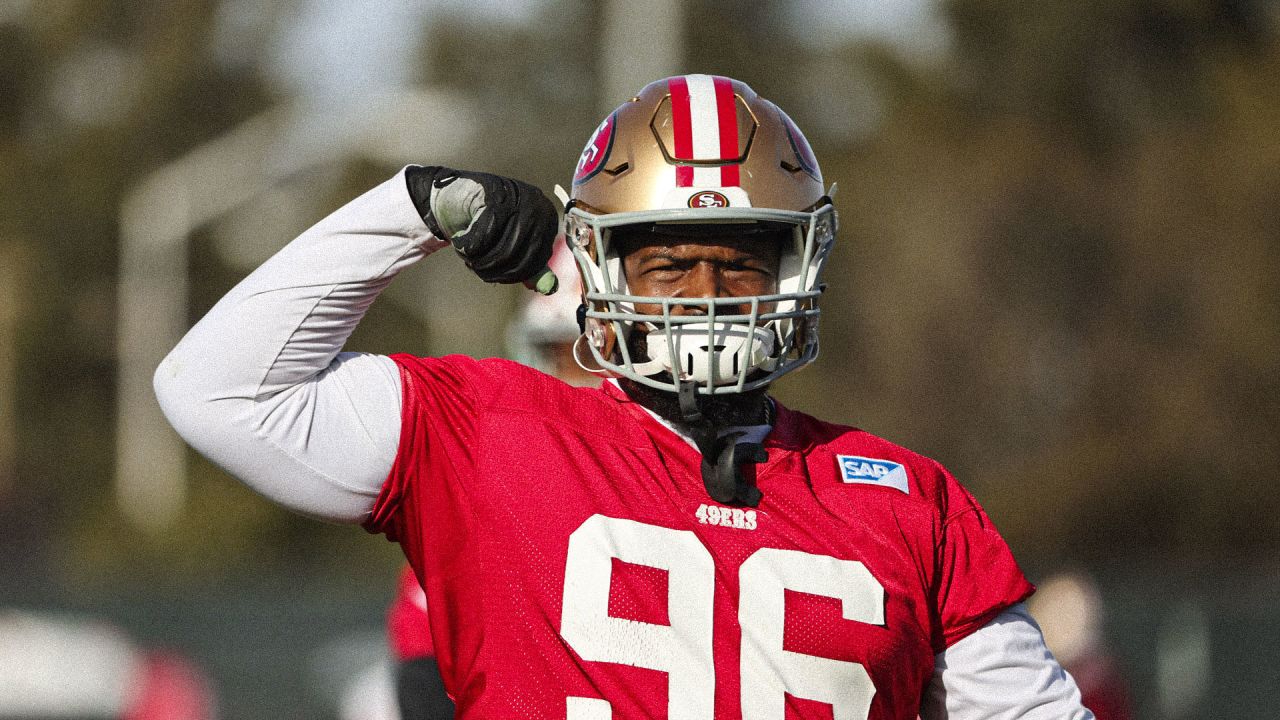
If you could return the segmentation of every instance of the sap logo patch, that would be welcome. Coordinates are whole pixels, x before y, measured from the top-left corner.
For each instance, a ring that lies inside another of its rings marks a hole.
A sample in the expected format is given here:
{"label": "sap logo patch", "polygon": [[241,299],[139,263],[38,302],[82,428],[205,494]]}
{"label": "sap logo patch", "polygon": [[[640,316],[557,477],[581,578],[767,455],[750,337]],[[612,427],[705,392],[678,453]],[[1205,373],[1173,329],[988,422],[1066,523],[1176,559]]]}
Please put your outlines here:
{"label": "sap logo patch", "polygon": [[904,493],[909,493],[908,477],[905,469],[901,464],[879,459],[856,456],[837,455],[836,459],[842,482],[849,484],[867,484],[894,488]]}

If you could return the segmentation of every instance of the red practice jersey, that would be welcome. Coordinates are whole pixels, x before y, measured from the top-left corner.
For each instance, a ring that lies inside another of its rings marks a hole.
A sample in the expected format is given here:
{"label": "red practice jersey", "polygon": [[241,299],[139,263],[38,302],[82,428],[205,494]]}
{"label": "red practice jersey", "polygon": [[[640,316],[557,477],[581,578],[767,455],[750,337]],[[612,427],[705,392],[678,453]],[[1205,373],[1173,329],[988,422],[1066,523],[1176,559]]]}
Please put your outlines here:
{"label": "red practice jersey", "polygon": [[695,720],[912,719],[932,674],[935,655],[1033,592],[1004,542],[974,498],[939,464],[860,430],[829,424],[778,405],[774,428],[764,443],[769,459],[754,469],[763,498],[757,508],[721,507],[708,497],[701,478],[699,453],[609,382],[600,388],[578,388],[509,361],[397,356],[403,384],[403,426],[398,456],[366,527],[399,542],[425,582],[431,625],[443,677],[462,718],[662,718]]}
{"label": "red practice jersey", "polygon": [[402,662],[435,655],[428,619],[425,593],[412,568],[407,566],[402,570],[397,586],[396,595],[387,611],[387,626],[388,642],[395,660]]}

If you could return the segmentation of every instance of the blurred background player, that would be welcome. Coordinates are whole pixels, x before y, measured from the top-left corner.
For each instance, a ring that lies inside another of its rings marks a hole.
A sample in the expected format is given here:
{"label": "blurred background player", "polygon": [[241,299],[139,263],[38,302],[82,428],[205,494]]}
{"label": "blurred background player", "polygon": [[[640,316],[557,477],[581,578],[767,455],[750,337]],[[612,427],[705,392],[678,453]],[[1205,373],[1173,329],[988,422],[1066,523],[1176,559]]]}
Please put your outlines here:
{"label": "blurred background player", "polygon": [[387,611],[387,632],[390,649],[395,662],[394,684],[400,720],[449,720],[454,717],[454,705],[443,686],[428,621],[425,592],[411,568],[405,565],[400,575],[396,595]]}
{"label": "blurred background player", "polygon": [[[556,240],[550,266],[561,283],[560,291],[552,295],[526,294],[521,310],[507,328],[506,343],[511,358],[559,378],[572,385],[595,385],[600,379],[586,370],[573,358],[575,345],[581,333],[576,316],[581,299],[579,275],[571,253],[560,235]],[[387,636],[395,664],[395,690],[401,720],[445,720],[453,717],[454,707],[443,686],[428,623],[426,595],[411,568],[406,564],[401,571],[396,594],[387,611]]]}
{"label": "blurred background player", "polygon": [[571,253],[561,234],[556,239],[549,267],[559,279],[562,288],[553,295],[530,294],[519,313],[509,325],[506,339],[510,358],[554,376],[572,385],[591,386],[599,384],[600,378],[583,368],[575,358],[575,346],[582,334],[577,317],[582,300],[579,273]]}
{"label": "blurred background player", "polygon": [[179,652],[142,646],[114,625],[94,618],[18,610],[0,609],[0,718],[21,718],[25,720],[212,720],[217,716],[212,686],[200,668]]}
{"label": "blurred background player", "polygon": [[1083,705],[1093,711],[1096,720],[1132,720],[1129,684],[1118,664],[1108,651],[1104,638],[1104,606],[1096,584],[1089,575],[1081,571],[1064,571],[1053,575],[1041,584],[1028,603],[1029,609],[1041,626],[1046,644],[1063,667],[1075,680],[1081,692]]}

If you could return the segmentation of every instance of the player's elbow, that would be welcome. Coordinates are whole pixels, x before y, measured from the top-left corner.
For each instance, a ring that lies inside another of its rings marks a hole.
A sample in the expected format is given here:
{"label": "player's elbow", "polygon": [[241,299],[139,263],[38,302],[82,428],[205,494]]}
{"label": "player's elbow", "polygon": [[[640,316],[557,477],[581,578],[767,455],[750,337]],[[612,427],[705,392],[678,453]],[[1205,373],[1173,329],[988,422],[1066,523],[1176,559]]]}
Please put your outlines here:
{"label": "player's elbow", "polygon": [[184,387],[181,376],[182,363],[172,351],[157,367],[152,378],[153,390],[162,411],[171,424],[176,426],[175,420],[186,414],[183,410],[192,400],[190,389]]}
{"label": "player's elbow", "polygon": [[214,409],[212,398],[217,395],[210,390],[210,379],[187,359],[179,346],[160,362],[153,376],[153,389],[160,408],[171,426],[189,443],[200,448],[199,438],[211,433],[219,433],[221,429],[213,426],[220,424],[222,414]]}

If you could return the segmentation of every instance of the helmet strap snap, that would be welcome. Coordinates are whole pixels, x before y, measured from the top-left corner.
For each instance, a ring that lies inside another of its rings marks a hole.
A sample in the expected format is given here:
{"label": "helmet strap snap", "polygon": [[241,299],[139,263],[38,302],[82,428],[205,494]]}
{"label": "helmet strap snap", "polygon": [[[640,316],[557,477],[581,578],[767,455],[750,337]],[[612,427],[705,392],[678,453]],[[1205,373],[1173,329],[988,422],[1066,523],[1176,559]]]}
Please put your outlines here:
{"label": "helmet strap snap", "polygon": [[704,419],[697,402],[697,383],[691,380],[681,381],[673,371],[672,377],[678,384],[678,398],[681,414],[685,422],[691,424],[699,423]]}

